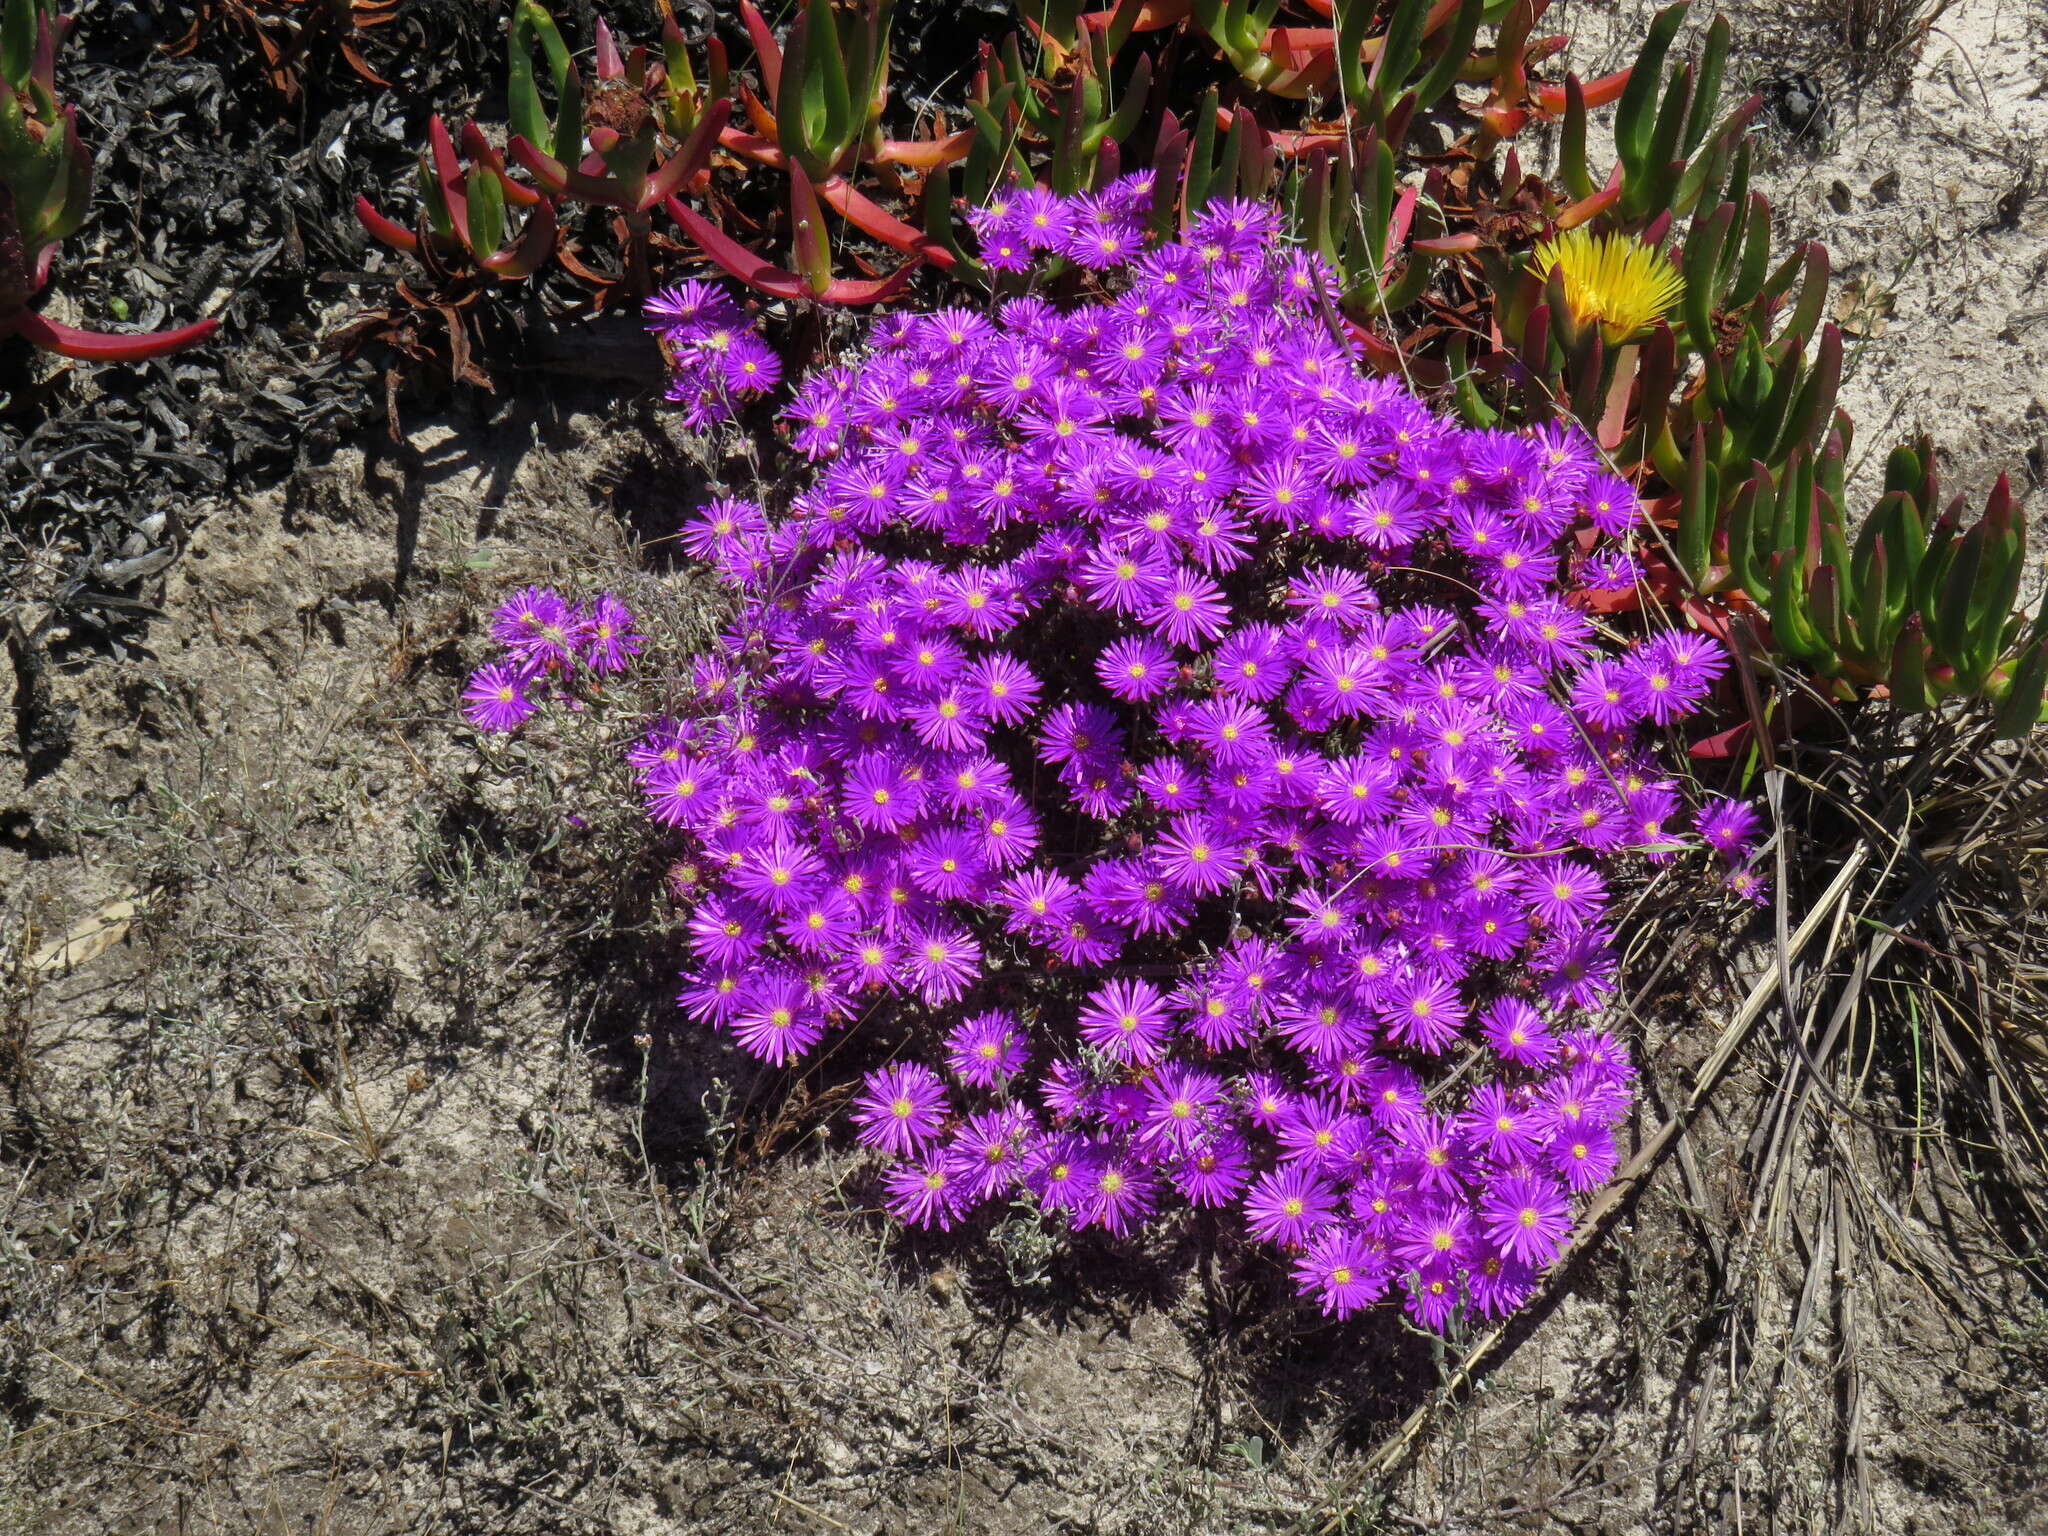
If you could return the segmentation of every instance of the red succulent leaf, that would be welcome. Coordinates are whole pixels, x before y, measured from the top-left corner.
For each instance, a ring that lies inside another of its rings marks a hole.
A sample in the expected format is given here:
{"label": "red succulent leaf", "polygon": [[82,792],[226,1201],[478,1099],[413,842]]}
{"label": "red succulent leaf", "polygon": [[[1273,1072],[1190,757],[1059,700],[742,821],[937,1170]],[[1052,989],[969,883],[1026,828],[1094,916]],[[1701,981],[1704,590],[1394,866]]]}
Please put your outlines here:
{"label": "red succulent leaf", "polygon": [[48,319],[32,311],[22,310],[0,319],[0,336],[17,333],[42,350],[77,360],[102,361],[140,361],[176,352],[204,343],[218,329],[218,321],[210,318],[179,329],[136,335],[127,335],[78,329]]}
{"label": "red succulent leaf", "polygon": [[978,128],[967,128],[938,139],[896,140],[883,140],[879,148],[870,158],[877,161],[916,169],[927,170],[955,163],[967,157],[979,132]]}
{"label": "red succulent leaf", "polygon": [[529,276],[543,264],[554,249],[557,233],[557,222],[553,204],[542,200],[532,208],[516,241],[505,249],[482,257],[481,264],[502,279],[513,280]]}
{"label": "red succulent leaf", "polygon": [[386,245],[405,254],[416,255],[420,244],[417,235],[383,216],[365,196],[359,196],[356,201],[355,211],[359,221],[371,236]]}
{"label": "red succulent leaf", "polygon": [[600,80],[610,80],[618,78],[625,73],[624,61],[619,53],[611,31],[605,21],[600,16],[595,23],[595,47],[597,75]]}
{"label": "red succulent leaf", "polygon": [[922,231],[910,226],[864,196],[841,178],[834,177],[818,189],[826,202],[855,226],[903,253],[920,257],[942,269],[950,269],[957,264],[954,254]]}
{"label": "red succulent leaf", "polygon": [[758,67],[766,94],[770,100],[778,98],[782,56],[771,29],[758,9],[748,0],[741,0],[740,8],[743,24],[756,51]]}
{"label": "red succulent leaf", "polygon": [[1736,725],[1693,742],[1688,749],[1689,755],[1695,758],[1716,760],[1734,757],[1745,750],[1754,734],[1753,724],[1747,720]]}
{"label": "red succulent leaf", "polygon": [[[1631,69],[1624,69],[1586,84],[1582,87],[1584,105],[1589,110],[1610,104],[1619,99],[1629,80]],[[1561,85],[1540,85],[1536,92],[1537,101],[1544,114],[1554,116],[1562,115],[1566,106],[1565,88]]]}
{"label": "red succulent leaf", "polygon": [[472,162],[485,165],[496,175],[509,206],[529,207],[544,200],[542,193],[511,178],[498,151],[492,147],[477,124],[473,121],[464,123],[460,139],[462,149]]}
{"label": "red succulent leaf", "polygon": [[[812,297],[801,276],[778,266],[747,249],[672,196],[665,201],[668,211],[705,256],[735,279],[773,297],[796,299]],[[825,303],[859,305],[883,302],[901,292],[920,263],[915,257],[892,274],[877,280],[837,280],[817,297]]]}
{"label": "red succulent leaf", "polygon": [[[529,171],[543,187],[559,196],[569,196],[587,204],[609,207],[627,207],[622,187],[614,179],[597,176],[582,168],[569,168],[545,153],[522,136],[514,135],[508,146],[511,157]],[[594,155],[586,158],[586,164],[603,162]]]}
{"label": "red succulent leaf", "polygon": [[736,128],[727,127],[720,134],[721,146],[772,168],[788,171],[792,168],[792,162],[786,152],[768,138]]}
{"label": "red succulent leaf", "polygon": [[461,164],[452,139],[442,118],[436,113],[429,120],[430,147],[435,177],[442,191],[451,221],[457,233],[466,245],[470,240],[467,212],[467,197]]}

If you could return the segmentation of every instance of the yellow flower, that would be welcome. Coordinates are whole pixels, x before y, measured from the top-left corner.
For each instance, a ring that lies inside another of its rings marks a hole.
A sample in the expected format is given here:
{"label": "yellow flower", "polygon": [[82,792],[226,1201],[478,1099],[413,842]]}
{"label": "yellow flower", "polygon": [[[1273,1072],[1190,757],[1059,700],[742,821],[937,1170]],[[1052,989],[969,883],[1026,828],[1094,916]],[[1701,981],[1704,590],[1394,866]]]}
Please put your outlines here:
{"label": "yellow flower", "polygon": [[1684,278],[1663,254],[1626,234],[1595,235],[1579,227],[1538,245],[1533,255],[1532,270],[1547,280],[1553,270],[1559,272],[1572,319],[1580,325],[1598,322],[1605,342],[1610,346],[1625,341],[1676,306],[1684,293]]}

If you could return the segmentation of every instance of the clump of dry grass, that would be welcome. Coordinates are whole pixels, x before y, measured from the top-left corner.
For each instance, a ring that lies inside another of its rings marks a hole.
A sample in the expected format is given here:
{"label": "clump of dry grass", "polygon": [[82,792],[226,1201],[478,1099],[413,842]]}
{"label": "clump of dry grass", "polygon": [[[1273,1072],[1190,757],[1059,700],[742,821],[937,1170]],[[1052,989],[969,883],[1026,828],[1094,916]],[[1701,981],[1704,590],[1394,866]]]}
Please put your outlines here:
{"label": "clump of dry grass", "polygon": [[1927,41],[1956,0],[1765,0],[1741,16],[1744,47],[1757,59],[1770,61],[1779,78],[1803,76],[1853,85],[1876,84],[1894,91],[1902,90]]}
{"label": "clump of dry grass", "polygon": [[1839,50],[1852,78],[1889,79],[1909,70],[1932,30],[1952,7],[1956,0],[1803,0],[1806,7]]}

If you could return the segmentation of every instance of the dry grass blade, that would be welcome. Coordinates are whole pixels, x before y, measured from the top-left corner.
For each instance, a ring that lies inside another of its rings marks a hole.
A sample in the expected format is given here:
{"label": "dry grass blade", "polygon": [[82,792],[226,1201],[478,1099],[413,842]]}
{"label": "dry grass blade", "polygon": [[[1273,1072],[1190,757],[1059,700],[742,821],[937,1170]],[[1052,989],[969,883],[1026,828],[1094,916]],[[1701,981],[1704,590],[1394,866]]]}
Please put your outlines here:
{"label": "dry grass blade", "polygon": [[61,937],[42,946],[27,962],[27,971],[38,975],[54,972],[68,972],[91,961],[126,938],[135,920],[146,911],[155,897],[155,891],[132,894],[108,903],[91,915],[75,924]]}

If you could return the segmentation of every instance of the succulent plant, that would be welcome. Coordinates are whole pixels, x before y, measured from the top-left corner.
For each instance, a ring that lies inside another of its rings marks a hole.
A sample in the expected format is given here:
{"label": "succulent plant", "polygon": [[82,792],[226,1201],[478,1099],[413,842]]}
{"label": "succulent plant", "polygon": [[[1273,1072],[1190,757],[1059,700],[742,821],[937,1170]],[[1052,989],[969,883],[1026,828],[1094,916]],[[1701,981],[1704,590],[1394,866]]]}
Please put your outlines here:
{"label": "succulent plant", "polygon": [[[1796,446],[1776,471],[1758,462],[1738,489],[1712,569],[1718,589],[1745,594],[1768,618],[1773,645],[1849,697],[1882,685],[1895,710],[1917,714],[1951,697],[1986,698],[1995,708],[1999,735],[2022,735],[2041,718],[2044,685],[2048,685],[2048,617],[2029,617],[2015,609],[2026,559],[2025,522],[2003,476],[1994,485],[1976,522],[1965,530],[1960,496],[1942,508],[1931,440],[1924,439],[1894,449],[1887,461],[1883,494],[1851,542],[1842,523],[1843,467],[1851,436],[1846,417],[1839,417],[1818,457]],[[1687,514],[1697,524],[1707,522],[1711,510],[1703,506]]]}
{"label": "succulent plant", "polygon": [[[406,229],[359,196],[356,215],[372,237],[450,277],[463,265],[506,282],[528,278],[555,256],[601,292],[616,280],[576,259],[562,242],[562,210],[571,203],[611,212],[619,223],[627,289],[641,298],[652,290],[652,213],[688,181],[702,176],[731,109],[728,101],[705,96],[691,76],[671,80],[668,61],[683,55],[673,23],[662,60],[640,47],[622,56],[604,22],[598,21],[595,80],[588,88],[549,12],[535,0],[518,0],[508,28],[507,96],[511,130],[506,153],[501,155],[480,125],[469,121],[453,136],[439,115],[429,122],[429,146],[418,157],[419,227]],[[534,66],[537,47],[550,78],[557,103],[552,114],[544,106]],[[531,179],[512,176],[507,157]]]}
{"label": "succulent plant", "polygon": [[[734,278],[773,296],[849,304],[878,303],[901,291],[920,263],[951,269],[964,260],[951,230],[946,168],[970,154],[972,131],[906,140],[884,136],[892,0],[872,0],[840,10],[822,0],[805,0],[780,43],[759,11],[743,0],[740,13],[756,54],[756,71],[773,107],[742,85],[735,94],[749,126],[722,126],[718,142],[742,159],[786,174],[793,265],[787,267],[750,249],[677,197],[667,200],[670,214],[704,255]],[[836,276],[826,209],[908,258],[894,273],[876,279]],[[938,197],[938,236],[882,206],[857,184],[864,180],[888,197],[907,202],[906,172],[931,177],[926,198]]]}
{"label": "succulent plant", "polygon": [[54,61],[70,27],[70,18],[56,14],[52,0],[7,0],[0,8],[0,338],[17,335],[44,350],[75,359],[134,361],[174,352],[204,342],[218,326],[211,318],[183,328],[144,335],[127,335],[77,329],[46,318],[29,307],[48,282],[57,244],[83,224],[90,209],[94,163],[78,132],[75,107],[58,102]]}
{"label": "succulent plant", "polygon": [[[429,123],[430,148],[420,156],[418,180],[421,204],[421,229],[408,230],[380,214],[366,197],[357,198],[356,213],[368,232],[394,250],[443,262],[464,256],[485,272],[507,281],[529,277],[555,253],[558,225],[554,200],[508,176],[503,160],[473,122],[462,126],[462,156],[438,114]],[[517,230],[512,226],[513,209],[525,210]]]}

